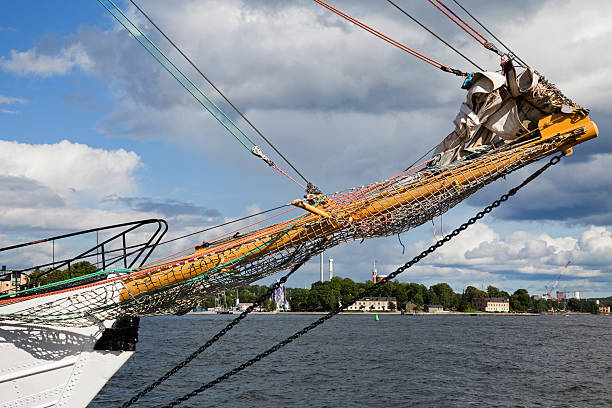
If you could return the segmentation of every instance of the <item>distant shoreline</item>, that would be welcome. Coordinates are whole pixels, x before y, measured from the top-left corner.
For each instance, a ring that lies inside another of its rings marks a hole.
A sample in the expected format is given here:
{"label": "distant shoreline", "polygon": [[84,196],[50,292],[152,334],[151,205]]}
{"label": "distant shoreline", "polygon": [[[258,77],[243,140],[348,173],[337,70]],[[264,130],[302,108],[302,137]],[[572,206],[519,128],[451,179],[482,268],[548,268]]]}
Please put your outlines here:
{"label": "distant shoreline", "polygon": [[[456,312],[443,312],[429,313],[425,312],[409,313],[405,313],[404,316],[409,317],[432,316],[530,316],[553,315],[591,315],[591,313],[572,312],[554,313],[547,312],[545,313],[516,313],[512,312],[508,313],[498,312]],[[330,312],[258,312],[251,312],[257,315],[324,315]],[[379,314],[380,316],[389,315],[402,315],[402,312],[341,312],[340,315],[352,315],[357,316],[374,315]],[[197,311],[193,312],[189,312],[188,315],[214,315],[221,314],[214,311]],[[235,311],[231,314],[238,315],[242,312]]]}

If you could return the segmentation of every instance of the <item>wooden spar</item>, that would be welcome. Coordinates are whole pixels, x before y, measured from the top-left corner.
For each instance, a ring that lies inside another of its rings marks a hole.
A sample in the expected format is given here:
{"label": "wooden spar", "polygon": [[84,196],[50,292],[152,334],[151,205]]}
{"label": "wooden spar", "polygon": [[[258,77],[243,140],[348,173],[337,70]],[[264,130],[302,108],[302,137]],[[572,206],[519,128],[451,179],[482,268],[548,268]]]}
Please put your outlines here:
{"label": "wooden spar", "polygon": [[[120,297],[123,300],[154,290],[180,283],[208,272],[219,273],[232,273],[233,266],[248,262],[255,258],[280,250],[284,250],[304,244],[314,239],[326,237],[344,228],[346,224],[337,218],[345,219],[349,223],[359,223],[397,206],[407,205],[414,201],[431,197],[452,187],[456,189],[466,188],[478,179],[479,175],[490,173],[509,167],[523,159],[525,155],[519,149],[514,153],[506,154],[497,159],[477,161],[400,188],[392,192],[383,192],[359,199],[344,206],[339,206],[332,203],[323,204],[317,208],[301,202],[300,207],[310,212],[289,228],[283,223],[271,226],[236,240],[244,243],[224,249],[213,246],[201,250],[196,253],[197,257],[192,256],[178,261],[174,265],[161,270],[153,268],[138,275],[126,278]],[[543,118],[539,123],[540,138],[521,146],[527,147],[551,141],[556,135],[572,135],[554,144],[535,158],[566,150],[573,146],[596,137],[598,132],[597,127],[586,115],[580,112],[569,114],[556,114]],[[340,209],[342,216],[337,217]]]}

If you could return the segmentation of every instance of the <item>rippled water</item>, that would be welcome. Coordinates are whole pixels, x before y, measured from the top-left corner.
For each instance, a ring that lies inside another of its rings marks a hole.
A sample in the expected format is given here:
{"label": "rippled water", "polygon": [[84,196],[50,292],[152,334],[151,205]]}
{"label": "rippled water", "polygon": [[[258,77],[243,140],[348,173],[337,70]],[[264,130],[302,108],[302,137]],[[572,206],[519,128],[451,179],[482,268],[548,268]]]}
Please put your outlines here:
{"label": "rippled water", "polygon": [[[179,406],[184,407],[333,407],[345,406],[398,407],[579,407],[612,407],[612,357],[611,353],[612,317],[587,315],[575,316],[405,316],[381,314],[379,322],[371,315],[343,315],[335,317],[305,336],[237,375]],[[206,341],[234,317],[230,315],[190,315],[179,317],[158,317],[142,319],[137,352],[109,382],[89,407],[111,407],[120,405]],[[155,407],[173,400],[226,372],[315,320],[317,315],[251,315],[192,363],[140,401],[136,406]]]}

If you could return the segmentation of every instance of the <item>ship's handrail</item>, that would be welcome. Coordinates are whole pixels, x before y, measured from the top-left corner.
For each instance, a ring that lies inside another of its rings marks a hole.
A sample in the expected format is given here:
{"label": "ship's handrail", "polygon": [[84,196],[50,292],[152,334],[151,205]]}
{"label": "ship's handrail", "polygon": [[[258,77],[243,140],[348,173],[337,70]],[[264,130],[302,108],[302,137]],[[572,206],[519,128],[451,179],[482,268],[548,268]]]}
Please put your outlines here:
{"label": "ship's handrail", "polygon": [[[24,273],[49,268],[36,275],[37,279],[66,267],[69,275],[68,279],[38,287],[30,286],[10,295],[15,296],[43,292],[50,290],[55,290],[58,286],[67,287],[77,284],[82,284],[84,280],[95,281],[105,278],[102,276],[117,270],[107,271],[108,267],[123,261],[123,269],[132,269],[138,261],[137,267],[144,265],[164,236],[168,229],[167,221],[160,219],[146,219],[141,220],[104,226],[50,237],[38,240],[0,248],[0,253],[49,242],[55,243],[55,241],[87,234],[127,227],[129,227],[117,233],[76,256],[65,259],[55,260],[51,262],[11,271],[13,273]],[[89,274],[72,278],[71,266],[76,262],[99,256],[102,261],[94,263],[96,271]],[[155,229],[147,240],[130,246],[126,245],[126,235],[146,225],[157,225]],[[109,250],[105,247],[119,239],[121,240],[121,248]],[[110,258],[106,256],[119,252],[119,254]],[[0,298],[8,295],[0,293]]]}

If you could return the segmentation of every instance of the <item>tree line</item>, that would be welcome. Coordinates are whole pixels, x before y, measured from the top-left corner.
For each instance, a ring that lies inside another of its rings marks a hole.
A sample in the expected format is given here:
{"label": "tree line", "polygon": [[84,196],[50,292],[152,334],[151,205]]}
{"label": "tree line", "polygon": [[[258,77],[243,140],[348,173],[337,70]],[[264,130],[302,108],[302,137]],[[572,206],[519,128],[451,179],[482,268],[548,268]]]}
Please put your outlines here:
{"label": "tree line", "polygon": [[[448,283],[440,283],[427,287],[423,284],[391,281],[374,292],[372,296],[383,297],[396,297],[398,309],[404,310],[407,302],[413,302],[421,311],[427,304],[435,304],[442,305],[447,311],[476,312],[471,306],[473,298],[492,297],[509,299],[510,310],[516,312],[546,312],[552,310],[562,310],[565,306],[560,302],[542,299],[533,302],[526,289],[517,289],[512,295],[491,285],[484,291],[470,285],[460,293],[455,292]],[[313,283],[310,289],[294,288],[286,288],[287,298],[292,311],[309,311],[324,312],[333,310],[344,301],[349,301],[374,285],[373,281],[356,282],[349,278],[334,277],[331,281]],[[268,286],[250,285],[229,291],[217,296],[206,299],[200,303],[199,307],[211,308],[225,304],[229,307],[233,306],[237,295],[241,302],[252,303],[267,292]],[[593,301],[577,300],[573,299],[567,302],[567,310],[579,312],[594,312],[598,309]],[[274,310],[275,304],[268,299],[263,306],[267,310]]]}
{"label": "tree line", "polygon": [[[446,310],[466,312],[476,311],[471,308],[472,298],[490,297],[505,298],[509,299],[510,310],[514,312],[530,312],[539,313],[563,310],[590,313],[598,313],[598,306],[593,300],[583,299],[570,299],[562,301],[546,299],[532,300],[526,289],[517,289],[512,295],[490,284],[485,291],[469,285],[460,293],[456,293],[448,283],[438,283],[427,288],[424,284],[390,281],[375,291],[372,296],[387,297],[396,297],[398,309],[403,310],[407,302],[412,302],[421,309],[428,304],[442,305]],[[373,281],[356,282],[349,278],[334,277],[331,281],[316,282],[312,284],[310,289],[294,288],[286,288],[286,294],[292,311],[331,311],[343,302],[349,301],[374,285]],[[253,303],[268,291],[268,287],[260,285],[249,285],[227,291],[222,295],[207,298],[199,303],[198,307],[209,308],[226,305],[231,308],[235,303],[236,295],[242,303]],[[66,269],[47,273],[37,270],[30,274],[30,286],[43,285],[68,279],[70,272]],[[87,261],[81,261],[71,266],[70,276],[76,277],[96,272],[96,267]],[[269,298],[262,306],[267,310],[275,310],[275,305]],[[612,296],[601,300],[602,305],[612,306]]]}
{"label": "tree line", "polygon": [[[431,304],[441,305],[447,310],[467,312],[472,311],[471,304],[473,298],[484,297],[501,297],[510,299],[511,309],[519,311],[526,311],[531,305],[531,300],[526,290],[519,290],[512,295],[493,286],[489,286],[485,292],[473,286],[469,286],[461,293],[456,293],[448,283],[440,283],[427,287],[423,284],[391,281],[375,291],[372,296],[385,297],[395,297],[400,310],[404,310],[406,302],[412,302],[421,309],[426,305]],[[335,277],[330,281],[312,283],[311,289],[287,289],[287,294],[292,311],[330,311],[343,301],[347,301],[355,297],[360,297],[360,294],[375,284],[371,281],[356,282],[348,278]]]}
{"label": "tree line", "polygon": [[[541,299],[533,301],[526,289],[517,289],[512,295],[490,284],[485,291],[469,285],[460,293],[455,292],[448,283],[440,283],[427,287],[423,284],[392,281],[376,290],[372,296],[389,297],[395,297],[397,301],[397,306],[400,310],[404,309],[407,302],[412,302],[422,309],[425,305],[432,304],[442,305],[448,311],[473,312],[472,305],[472,298],[492,297],[509,299],[510,310],[514,312],[533,312],[538,313],[563,310],[578,312],[598,313],[598,307],[594,301],[571,299],[564,301]],[[292,311],[331,311],[344,301],[359,297],[361,293],[375,284],[370,281],[356,282],[348,278],[335,277],[330,281],[312,283],[311,289],[287,288],[287,295]]]}

